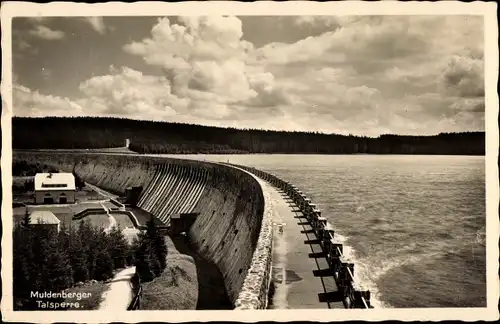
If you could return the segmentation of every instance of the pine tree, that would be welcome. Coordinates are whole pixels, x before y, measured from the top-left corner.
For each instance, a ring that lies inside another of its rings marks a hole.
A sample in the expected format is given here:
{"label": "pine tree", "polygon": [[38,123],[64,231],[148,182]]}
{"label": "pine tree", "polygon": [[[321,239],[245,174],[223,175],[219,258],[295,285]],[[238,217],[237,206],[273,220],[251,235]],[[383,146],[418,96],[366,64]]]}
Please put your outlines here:
{"label": "pine tree", "polygon": [[34,289],[32,282],[32,275],[33,269],[37,267],[33,262],[32,240],[30,228],[25,228],[20,223],[14,226],[13,235],[13,284],[14,304],[15,310],[20,309],[34,309],[34,303],[30,301],[30,291]]}
{"label": "pine tree", "polygon": [[42,291],[47,290],[46,277],[49,270],[49,262],[51,246],[50,247],[50,242],[52,231],[42,225],[43,226],[36,226],[31,227],[32,237],[33,242],[32,243],[33,258],[31,272],[31,283],[33,286],[33,290]]}
{"label": "pine tree", "polygon": [[24,228],[28,228],[30,225],[31,220],[31,216],[27,207],[25,209],[25,213],[22,220],[22,225]]}
{"label": "pine tree", "polygon": [[134,266],[135,264],[135,257],[138,252],[139,248],[140,249],[141,240],[141,236],[144,233],[140,232],[139,233],[133,240],[130,246],[130,252],[133,256],[133,259],[132,259]]}
{"label": "pine tree", "polygon": [[113,227],[109,234],[109,252],[113,260],[114,264],[114,268],[121,268],[125,266],[127,255],[128,255],[129,245],[122,231],[117,227]]}
{"label": "pine tree", "polygon": [[[158,275],[166,268],[167,263],[167,259],[168,249],[165,240],[164,236],[160,234],[156,223],[152,215],[150,219],[146,224],[146,228],[147,237],[150,242],[151,246],[151,254],[152,252],[151,258],[157,260],[159,268],[160,269],[154,272]],[[156,269],[156,261],[154,265]]]}
{"label": "pine tree", "polygon": [[24,189],[26,192],[30,192],[34,191],[34,180],[30,179],[24,182]]}
{"label": "pine tree", "polygon": [[98,249],[96,247],[96,230],[92,227],[91,227],[89,222],[83,219],[80,223],[77,233],[78,238],[82,243],[82,250],[86,260],[86,268],[88,272],[88,279],[94,279],[94,272],[96,261],[96,254]]}
{"label": "pine tree", "polygon": [[59,242],[60,247],[66,251],[68,251],[70,240],[70,235],[69,230],[65,223],[63,222],[61,225],[60,230],[57,234]]}
{"label": "pine tree", "polygon": [[162,265],[159,260],[156,252],[154,246],[151,245],[151,242],[149,248],[150,263],[150,267],[155,277],[159,277],[163,271]]}
{"label": "pine tree", "polygon": [[[32,233],[31,238],[32,242],[31,247],[32,255],[32,259],[28,266],[29,268],[29,279],[30,291],[50,291],[57,292],[71,285],[72,281],[72,273],[70,264],[66,254],[59,247],[59,237],[52,229],[41,225],[24,230]],[[27,303],[28,309],[39,309],[33,299]]]}
{"label": "pine tree", "polygon": [[93,241],[90,248],[95,257],[94,259],[95,265],[93,274],[92,278],[98,280],[103,280],[107,279],[111,276],[113,269],[113,261],[110,255],[111,241],[109,236],[102,227],[100,228],[92,227],[93,231]]}
{"label": "pine tree", "polygon": [[151,250],[149,241],[144,233],[140,233],[137,241],[135,244],[136,248],[135,255],[135,259],[136,273],[140,276],[141,281],[146,282],[150,281],[154,279],[154,274],[151,268],[151,263],[152,261],[150,251]]}
{"label": "pine tree", "polygon": [[70,227],[68,231],[69,241],[68,248],[68,252],[73,271],[73,278],[74,282],[86,282],[89,278],[89,271],[87,267],[87,257],[85,253],[85,249],[80,237],[78,233],[74,227]]}
{"label": "pine tree", "polygon": [[71,263],[68,255],[65,249],[61,246],[57,235],[51,235],[47,244],[46,257],[47,262],[46,265],[46,271],[44,275],[46,282],[47,290],[55,292],[59,292],[69,287],[73,284],[73,277]]}
{"label": "pine tree", "polygon": [[127,250],[126,263],[127,266],[132,266],[136,263],[135,256],[136,250],[134,247],[134,245],[130,245]]}
{"label": "pine tree", "polygon": [[81,190],[84,186],[85,188],[85,182],[81,177],[77,175],[75,171],[73,171],[73,174],[75,178],[75,185],[78,190]]}
{"label": "pine tree", "polygon": [[110,255],[107,250],[102,250],[100,251],[99,251],[96,257],[95,278],[97,280],[105,280],[111,278],[113,275],[113,261]]}

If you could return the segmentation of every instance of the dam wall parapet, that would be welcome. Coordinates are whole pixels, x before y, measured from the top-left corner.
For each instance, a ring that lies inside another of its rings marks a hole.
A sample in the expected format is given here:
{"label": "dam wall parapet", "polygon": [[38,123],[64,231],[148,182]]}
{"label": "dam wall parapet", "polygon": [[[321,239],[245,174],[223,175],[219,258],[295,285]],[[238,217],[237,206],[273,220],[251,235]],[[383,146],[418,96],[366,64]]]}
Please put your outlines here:
{"label": "dam wall parapet", "polygon": [[198,214],[189,231],[189,240],[201,256],[217,265],[223,277],[228,297],[236,309],[266,309],[270,279],[272,251],[272,225],[261,185],[254,175],[239,168],[218,163],[170,158],[128,155],[113,155],[89,153],[29,152],[14,152],[13,159],[26,160],[31,163],[40,163],[52,166],[64,172],[74,172],[85,181],[111,193],[123,196],[129,187],[143,187],[136,206],[150,213],[168,226],[172,215],[185,213]]}
{"label": "dam wall parapet", "polygon": [[320,209],[302,192],[295,186],[269,173],[250,167],[226,163],[245,170],[267,181],[287,194],[299,208],[309,221],[322,248],[325,253],[326,257],[339,291],[342,297],[345,308],[372,308],[370,301],[370,291],[362,288],[359,283],[355,281],[354,274],[354,265],[343,252],[343,246],[337,239],[333,228],[321,214]]}
{"label": "dam wall parapet", "polygon": [[[245,279],[243,286],[235,303],[235,310],[243,310],[266,309],[269,302],[269,291],[272,279],[272,275],[273,237],[273,217],[274,211],[271,206],[272,202],[268,191],[263,191],[264,204],[264,208],[260,232],[256,248],[253,255],[251,266]],[[249,172],[253,177],[253,174]]]}

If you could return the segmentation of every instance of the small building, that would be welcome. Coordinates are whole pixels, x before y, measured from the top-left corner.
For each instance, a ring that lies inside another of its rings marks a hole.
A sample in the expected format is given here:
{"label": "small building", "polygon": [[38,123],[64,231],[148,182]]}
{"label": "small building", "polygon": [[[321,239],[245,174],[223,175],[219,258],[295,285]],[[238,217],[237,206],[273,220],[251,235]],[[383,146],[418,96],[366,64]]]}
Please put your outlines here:
{"label": "small building", "polygon": [[51,204],[55,203],[62,204],[75,203],[75,193],[76,189],[75,182],[75,177],[70,173],[37,173],[35,176],[34,186],[35,184],[35,204]]}
{"label": "small building", "polygon": [[30,225],[34,225],[46,228],[52,228],[59,233],[60,229],[60,225],[61,221],[50,211],[44,211],[46,210],[42,211],[35,211],[30,214]]}

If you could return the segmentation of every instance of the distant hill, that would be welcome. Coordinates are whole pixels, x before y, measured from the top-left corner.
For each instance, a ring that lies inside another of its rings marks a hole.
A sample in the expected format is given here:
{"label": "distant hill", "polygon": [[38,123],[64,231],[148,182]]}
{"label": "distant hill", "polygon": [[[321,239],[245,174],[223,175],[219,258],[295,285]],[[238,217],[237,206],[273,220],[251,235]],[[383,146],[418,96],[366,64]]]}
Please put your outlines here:
{"label": "distant hill", "polygon": [[52,117],[36,118],[14,117],[12,123],[14,149],[78,149],[121,148],[125,147],[125,139],[130,139],[130,150],[141,153],[186,154],[196,153],[215,154],[250,153],[317,154],[429,154],[452,155],[485,155],[485,132],[443,133],[431,136],[382,135],[376,138],[311,132],[293,132],[227,128],[165,122],[144,121],[116,118],[88,117]]}

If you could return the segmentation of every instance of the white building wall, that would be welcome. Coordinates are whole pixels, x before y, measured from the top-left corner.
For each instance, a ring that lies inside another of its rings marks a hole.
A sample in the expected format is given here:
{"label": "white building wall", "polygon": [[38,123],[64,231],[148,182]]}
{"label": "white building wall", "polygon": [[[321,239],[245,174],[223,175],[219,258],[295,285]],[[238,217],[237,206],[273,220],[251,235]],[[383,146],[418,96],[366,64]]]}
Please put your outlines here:
{"label": "white building wall", "polygon": [[35,203],[38,204],[44,204],[44,198],[47,197],[51,197],[56,204],[60,203],[60,197],[63,192],[66,196],[67,201],[65,202],[70,204],[75,202],[75,191],[73,190],[41,190],[35,192]]}

